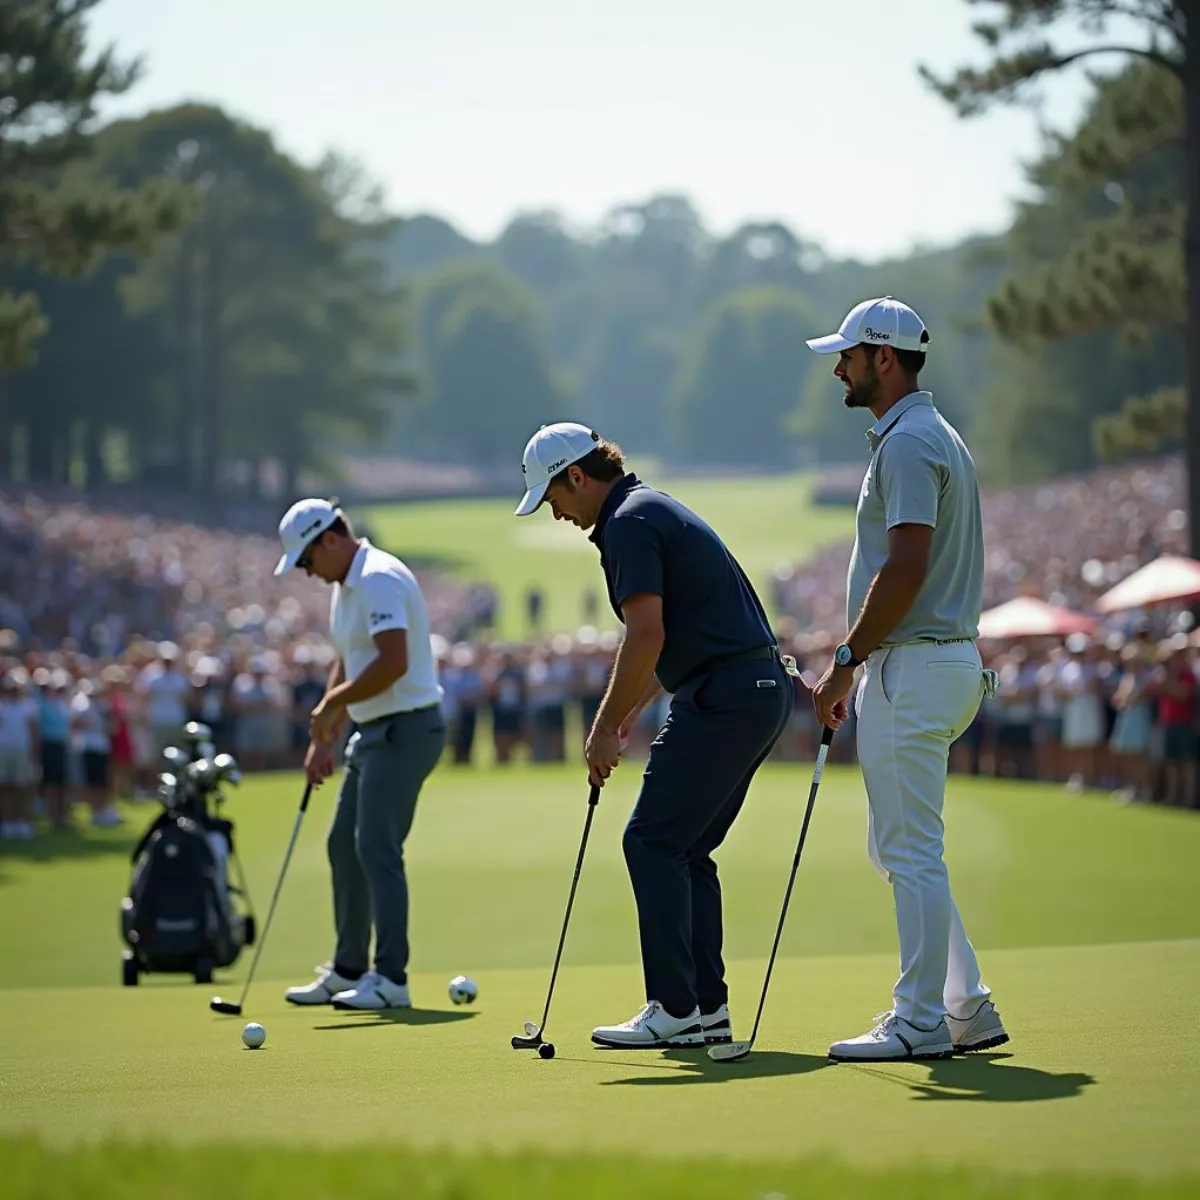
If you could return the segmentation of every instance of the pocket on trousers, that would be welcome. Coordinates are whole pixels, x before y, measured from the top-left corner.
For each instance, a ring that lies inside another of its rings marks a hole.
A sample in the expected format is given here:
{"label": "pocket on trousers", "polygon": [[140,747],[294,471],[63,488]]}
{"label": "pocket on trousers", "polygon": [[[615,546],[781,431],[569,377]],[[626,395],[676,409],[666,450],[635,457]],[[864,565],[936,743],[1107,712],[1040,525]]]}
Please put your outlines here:
{"label": "pocket on trousers", "polygon": [[897,681],[897,675],[900,669],[900,659],[892,653],[891,648],[883,651],[882,656],[877,667],[880,692],[886,704],[891,706],[896,693]]}

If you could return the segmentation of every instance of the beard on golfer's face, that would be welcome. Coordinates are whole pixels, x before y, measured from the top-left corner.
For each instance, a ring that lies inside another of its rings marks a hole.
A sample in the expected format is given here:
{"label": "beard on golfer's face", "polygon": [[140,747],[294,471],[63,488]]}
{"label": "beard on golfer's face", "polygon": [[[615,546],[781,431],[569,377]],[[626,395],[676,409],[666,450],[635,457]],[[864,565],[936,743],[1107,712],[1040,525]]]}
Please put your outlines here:
{"label": "beard on golfer's face", "polygon": [[879,395],[880,383],[874,362],[868,359],[864,364],[856,379],[852,380],[847,376],[843,380],[845,388],[844,401],[845,406],[850,409],[863,408],[870,408]]}

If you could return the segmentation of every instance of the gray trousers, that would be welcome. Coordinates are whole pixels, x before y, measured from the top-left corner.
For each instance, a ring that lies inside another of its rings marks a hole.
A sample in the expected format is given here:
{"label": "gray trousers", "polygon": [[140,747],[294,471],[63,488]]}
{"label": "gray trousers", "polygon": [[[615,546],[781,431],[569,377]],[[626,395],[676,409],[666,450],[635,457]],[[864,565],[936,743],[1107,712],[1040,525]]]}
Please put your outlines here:
{"label": "gray trousers", "polygon": [[405,983],[409,954],[407,926],[409,903],[403,848],[414,818],[420,788],[440,759],[445,743],[445,723],[439,707],[400,713],[361,725],[348,746],[341,790],[326,845],[332,873],[336,942],[333,963],[353,977],[368,969],[372,925],[375,933],[375,970],[397,983]]}

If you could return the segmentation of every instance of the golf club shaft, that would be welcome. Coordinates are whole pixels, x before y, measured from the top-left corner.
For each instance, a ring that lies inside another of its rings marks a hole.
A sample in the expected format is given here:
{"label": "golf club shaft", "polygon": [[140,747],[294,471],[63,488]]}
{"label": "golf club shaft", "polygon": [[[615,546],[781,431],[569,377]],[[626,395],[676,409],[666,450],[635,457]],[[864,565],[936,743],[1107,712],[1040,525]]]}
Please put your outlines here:
{"label": "golf club shaft", "polygon": [[592,784],[589,794],[587,813],[559,940],[542,1020],[539,1029],[539,1037],[544,1037],[552,996],[564,946],[567,931],[594,814],[599,798],[599,787]]}
{"label": "golf club shaft", "polygon": [[242,992],[238,1007],[243,1008],[256,971],[259,959],[268,934],[287,870],[314,785],[309,781],[306,785],[272,898],[263,930],[258,934],[255,952]]}
{"label": "golf club shaft", "polygon": [[828,726],[824,729],[817,755],[805,813],[776,930],[749,1043],[752,1047],[756,1038],[771,976],[780,943],[788,909],[809,827],[822,774],[834,730]]}
{"label": "golf club shaft", "polygon": [[253,904],[249,893],[245,875],[240,858],[235,851],[231,856],[237,876],[238,882],[238,887],[243,901],[250,912],[253,913]]}

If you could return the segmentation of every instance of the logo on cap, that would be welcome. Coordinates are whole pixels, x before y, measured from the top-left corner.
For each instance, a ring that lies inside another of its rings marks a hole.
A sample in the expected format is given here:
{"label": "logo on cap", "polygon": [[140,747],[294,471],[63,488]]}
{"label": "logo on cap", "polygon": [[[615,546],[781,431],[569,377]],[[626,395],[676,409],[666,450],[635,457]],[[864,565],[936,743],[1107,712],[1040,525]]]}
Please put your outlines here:
{"label": "logo on cap", "polygon": [[322,524],[323,518],[319,517],[302,531],[301,531],[299,536],[302,538],[306,538]]}
{"label": "logo on cap", "polygon": [[864,329],[865,337],[880,340],[890,340],[890,334],[886,332],[878,331],[869,326]]}

